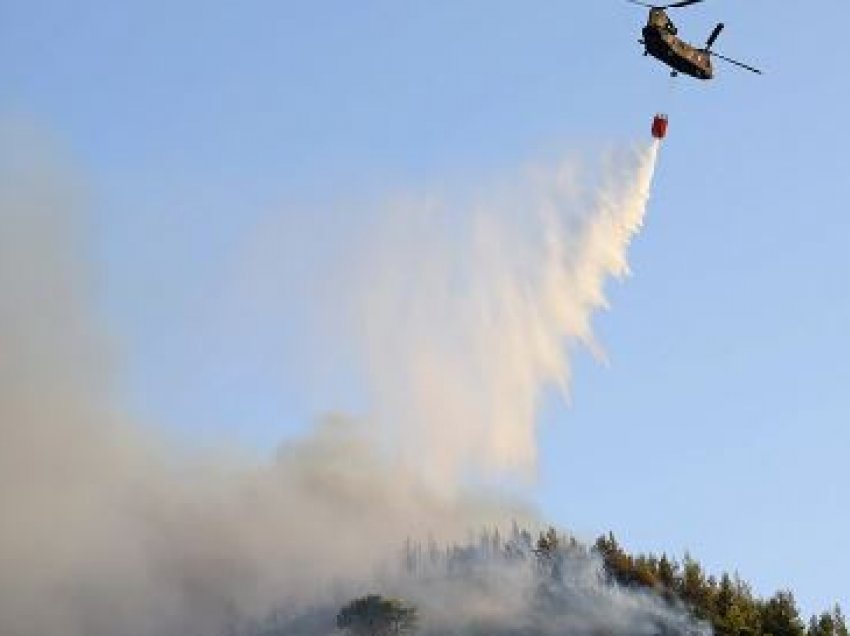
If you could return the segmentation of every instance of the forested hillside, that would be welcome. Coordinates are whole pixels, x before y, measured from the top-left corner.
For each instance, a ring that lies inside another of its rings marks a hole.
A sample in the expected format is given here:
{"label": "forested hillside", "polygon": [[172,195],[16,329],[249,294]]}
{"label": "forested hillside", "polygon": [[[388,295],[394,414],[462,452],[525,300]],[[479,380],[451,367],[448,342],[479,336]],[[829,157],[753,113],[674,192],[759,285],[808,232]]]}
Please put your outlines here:
{"label": "forested hillside", "polygon": [[759,598],[753,594],[751,586],[737,574],[722,573],[718,576],[708,573],[696,559],[686,554],[681,562],[664,555],[631,555],[620,546],[613,534],[598,538],[593,549],[603,557],[606,573],[621,585],[647,589],[670,600],[683,602],[695,616],[710,623],[716,636],[848,636],[848,628],[842,609],[837,605],[803,621],[791,590],[780,590],[768,598]]}
{"label": "forested hillside", "polygon": [[484,531],[464,545],[439,546],[436,542],[406,542],[393,574],[386,573],[352,596],[340,598],[306,612],[282,609],[266,624],[238,633],[253,636],[324,636],[333,632],[355,636],[421,635],[430,636],[712,636],[849,636],[844,615],[837,605],[804,622],[791,592],[784,589],[767,598],[757,598],[749,584],[736,574],[710,575],[695,558],[685,555],[681,561],[666,555],[630,555],[611,534],[601,537],[591,546],[551,529],[535,534],[515,526],[505,537],[497,531]]}

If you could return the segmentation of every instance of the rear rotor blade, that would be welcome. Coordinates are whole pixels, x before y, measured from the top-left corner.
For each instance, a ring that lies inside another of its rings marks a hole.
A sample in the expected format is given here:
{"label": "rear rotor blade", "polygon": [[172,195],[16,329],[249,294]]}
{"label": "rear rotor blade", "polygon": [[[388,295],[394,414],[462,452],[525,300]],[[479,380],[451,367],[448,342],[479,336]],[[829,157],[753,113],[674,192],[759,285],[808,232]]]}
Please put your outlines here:
{"label": "rear rotor blade", "polygon": [[657,8],[656,6],[651,4],[647,3],[637,0],[627,0],[627,2],[638,5],[646,7],[652,9]]}
{"label": "rear rotor blade", "polygon": [[706,44],[706,50],[710,50],[713,45],[723,30],[725,26],[723,23],[719,23],[715,28],[709,37]]}
{"label": "rear rotor blade", "polygon": [[764,73],[758,69],[738,61],[727,57],[712,51],[708,52],[713,56],[719,58],[725,61],[755,73],[760,74]]}

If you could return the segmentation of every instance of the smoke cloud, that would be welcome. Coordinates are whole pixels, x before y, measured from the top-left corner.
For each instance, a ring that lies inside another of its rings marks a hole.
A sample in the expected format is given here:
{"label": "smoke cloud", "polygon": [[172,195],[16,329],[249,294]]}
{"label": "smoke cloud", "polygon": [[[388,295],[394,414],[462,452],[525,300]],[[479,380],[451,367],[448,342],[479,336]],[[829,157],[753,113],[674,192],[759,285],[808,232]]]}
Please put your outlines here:
{"label": "smoke cloud", "polygon": [[[93,314],[83,237],[85,200],[72,172],[55,159],[55,150],[30,129],[0,127],[0,544],[0,632],[5,636],[165,636],[174,634],[216,636],[276,609],[301,618],[372,586],[385,585],[434,608],[436,624],[461,623],[465,608],[506,607],[503,598],[527,589],[527,575],[504,564],[493,566],[492,588],[476,586],[475,596],[463,597],[459,582],[451,607],[438,601],[452,587],[393,573],[403,539],[459,541],[472,529],[504,525],[512,519],[533,524],[533,514],[520,504],[462,485],[470,474],[529,470],[535,464],[534,411],[546,385],[569,386],[568,348],[579,343],[597,349],[589,323],[594,310],[605,306],[604,280],[627,273],[625,251],[643,218],[656,152],[654,147],[626,154],[600,167],[595,188],[585,187],[593,179],[573,166],[535,171],[518,185],[457,205],[435,200],[399,202],[381,209],[338,262],[346,271],[318,288],[339,294],[334,334],[360,357],[371,410],[362,417],[328,416],[303,438],[284,442],[272,462],[257,465],[238,459],[187,457],[123,413],[110,379],[113,369],[104,329]],[[625,620],[652,602],[614,589],[600,578],[597,566],[581,616],[588,626],[606,611]],[[327,614],[319,622],[305,620],[281,633],[325,633]],[[501,620],[507,630],[517,617]]]}

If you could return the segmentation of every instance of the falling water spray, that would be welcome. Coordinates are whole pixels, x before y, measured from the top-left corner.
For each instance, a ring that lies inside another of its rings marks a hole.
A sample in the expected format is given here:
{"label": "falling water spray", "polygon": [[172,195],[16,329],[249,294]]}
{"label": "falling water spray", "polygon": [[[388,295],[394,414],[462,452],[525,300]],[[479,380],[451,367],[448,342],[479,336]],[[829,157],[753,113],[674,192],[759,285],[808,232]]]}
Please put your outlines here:
{"label": "falling water spray", "polygon": [[[527,509],[463,485],[468,473],[528,472],[535,462],[535,415],[542,391],[550,384],[569,389],[569,349],[584,344],[602,354],[590,330],[592,312],[605,306],[604,282],[628,273],[626,251],[644,216],[658,146],[614,154],[590,171],[576,161],[530,170],[512,186],[501,180],[481,196],[415,198],[380,208],[365,229],[344,238],[351,249],[323,268],[289,271],[273,258],[257,271],[265,280],[297,276],[309,294],[330,300],[318,310],[338,317],[337,328],[322,331],[320,358],[345,349],[358,354],[358,376],[368,389],[369,407],[359,418],[337,417],[284,444],[271,461],[254,463],[238,457],[192,458],[121,413],[104,337],[86,292],[87,260],[68,229],[76,224],[74,180],[29,136],[0,130],[0,379],[0,633],[12,636],[165,636],[171,634],[219,636],[238,618],[265,616],[275,608],[331,608],[339,590],[365,589],[378,582],[375,573],[406,537],[454,541],[470,529],[534,517]],[[638,602],[625,594],[598,594],[600,614]],[[286,253],[287,234],[259,231],[277,254]],[[287,295],[281,305],[292,308],[299,299]],[[511,595],[510,578],[499,589]]]}
{"label": "falling water spray", "polygon": [[342,281],[344,290],[332,296],[350,299],[344,321],[358,329],[344,331],[346,340],[355,341],[371,397],[370,431],[376,444],[386,445],[442,485],[455,485],[469,472],[532,475],[536,459],[536,417],[541,398],[549,386],[568,394],[571,378],[570,353],[577,346],[588,346],[598,357],[605,355],[593,335],[592,316],[606,305],[605,282],[628,275],[627,250],[643,223],[658,151],[658,142],[641,148],[612,151],[594,164],[573,160],[528,169],[520,179],[498,181],[481,194],[400,202],[385,208],[377,227],[362,237],[345,275],[333,278]]}

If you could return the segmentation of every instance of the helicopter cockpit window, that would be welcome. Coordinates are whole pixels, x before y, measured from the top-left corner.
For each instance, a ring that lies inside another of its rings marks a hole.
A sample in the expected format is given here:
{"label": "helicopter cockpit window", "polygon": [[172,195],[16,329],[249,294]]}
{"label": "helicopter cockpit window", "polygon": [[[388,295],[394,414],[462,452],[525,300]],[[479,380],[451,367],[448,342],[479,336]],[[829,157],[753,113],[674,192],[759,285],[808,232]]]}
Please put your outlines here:
{"label": "helicopter cockpit window", "polygon": [[667,31],[671,34],[673,35],[677,35],[678,31],[677,27],[676,27],[672,21],[669,21],[666,26]]}

